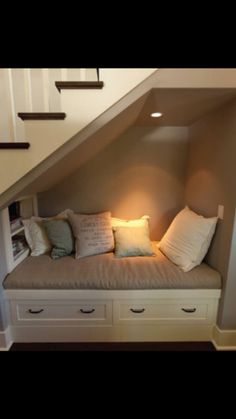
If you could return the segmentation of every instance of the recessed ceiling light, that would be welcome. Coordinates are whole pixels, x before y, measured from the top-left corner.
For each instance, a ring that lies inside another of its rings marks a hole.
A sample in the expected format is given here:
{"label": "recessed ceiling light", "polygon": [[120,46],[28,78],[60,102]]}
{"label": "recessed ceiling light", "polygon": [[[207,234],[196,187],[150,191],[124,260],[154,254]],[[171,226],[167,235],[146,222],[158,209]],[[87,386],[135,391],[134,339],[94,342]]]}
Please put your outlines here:
{"label": "recessed ceiling light", "polygon": [[151,116],[152,117],[157,118],[162,116],[162,113],[158,112],[154,112],[156,113],[152,113]]}

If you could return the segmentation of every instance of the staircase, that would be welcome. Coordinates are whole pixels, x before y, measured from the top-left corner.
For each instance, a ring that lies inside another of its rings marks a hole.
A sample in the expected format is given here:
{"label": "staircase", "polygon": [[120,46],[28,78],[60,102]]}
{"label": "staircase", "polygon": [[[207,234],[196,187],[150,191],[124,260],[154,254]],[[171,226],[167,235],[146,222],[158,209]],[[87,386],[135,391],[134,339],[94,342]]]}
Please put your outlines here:
{"label": "staircase", "polygon": [[[28,143],[21,141],[25,136],[24,126],[17,120],[17,116],[22,120],[56,120],[65,119],[66,115],[64,112],[55,112],[56,108],[61,109],[61,102],[54,85],[54,83],[59,92],[63,89],[90,89],[103,88],[103,83],[99,81],[99,69],[90,69],[89,75],[94,81],[74,81],[73,78],[86,78],[86,73],[85,69],[11,69],[0,69],[0,80],[1,84],[0,97],[0,108],[1,112],[0,121],[0,148],[9,149],[29,148],[23,145]],[[61,78],[72,77],[72,81],[56,81],[56,77]],[[1,140],[5,137],[6,141]],[[40,111],[45,110],[45,112]]]}
{"label": "staircase", "polygon": [[[156,69],[99,69],[60,69],[0,69],[0,197],[28,173],[74,137],[83,133],[86,127],[93,125],[93,132],[100,129],[107,121],[105,112],[110,109],[110,120],[112,116],[111,108],[115,105],[119,112],[119,102],[127,98],[129,93],[156,72]],[[120,108],[120,110],[124,109],[124,102]],[[81,142],[86,140],[81,135]]]}

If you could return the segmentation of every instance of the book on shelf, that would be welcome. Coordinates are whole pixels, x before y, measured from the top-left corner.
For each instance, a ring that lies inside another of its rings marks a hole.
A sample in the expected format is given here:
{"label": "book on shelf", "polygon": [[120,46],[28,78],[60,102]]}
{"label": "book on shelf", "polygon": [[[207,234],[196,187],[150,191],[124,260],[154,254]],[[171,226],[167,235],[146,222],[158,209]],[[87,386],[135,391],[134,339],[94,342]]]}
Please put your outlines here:
{"label": "book on shelf", "polygon": [[22,220],[21,216],[20,218],[15,219],[11,221],[10,222],[10,226],[11,232],[13,232],[19,228],[23,226]]}
{"label": "book on shelf", "polygon": [[25,251],[28,248],[27,243],[24,236],[20,235],[16,235],[12,241],[12,244],[13,256],[15,256],[19,253],[21,253]]}
{"label": "book on shelf", "polygon": [[30,249],[27,247],[25,247],[20,250],[15,251],[15,253],[13,250],[13,258],[16,259],[28,250]]}

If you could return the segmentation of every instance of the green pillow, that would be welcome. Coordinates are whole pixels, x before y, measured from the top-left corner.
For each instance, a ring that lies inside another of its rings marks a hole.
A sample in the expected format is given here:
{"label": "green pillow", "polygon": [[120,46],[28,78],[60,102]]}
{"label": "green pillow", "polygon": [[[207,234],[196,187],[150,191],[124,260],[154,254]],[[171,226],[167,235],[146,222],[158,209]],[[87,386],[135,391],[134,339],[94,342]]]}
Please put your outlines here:
{"label": "green pillow", "polygon": [[125,257],[138,256],[153,256],[154,254],[152,247],[152,244],[149,237],[149,229],[148,225],[144,225],[144,226],[132,227],[118,226],[114,228],[115,246],[115,256],[119,258]]}
{"label": "green pillow", "polygon": [[74,250],[74,239],[72,231],[69,222],[66,220],[57,220],[43,220],[43,224],[47,233],[48,238],[51,243],[52,247],[51,256],[54,259],[58,259],[64,256],[70,255]]}

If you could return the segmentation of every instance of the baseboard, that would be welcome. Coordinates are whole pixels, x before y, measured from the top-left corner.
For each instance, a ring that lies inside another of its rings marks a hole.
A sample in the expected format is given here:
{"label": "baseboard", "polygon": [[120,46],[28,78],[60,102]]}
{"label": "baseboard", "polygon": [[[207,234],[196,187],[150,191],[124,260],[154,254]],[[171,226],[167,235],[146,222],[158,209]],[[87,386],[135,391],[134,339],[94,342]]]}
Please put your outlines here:
{"label": "baseboard", "polygon": [[77,342],[90,341],[105,341],[153,341],[204,341],[211,340],[217,350],[233,351],[236,350],[236,330],[221,330],[216,324],[213,328],[207,327],[191,328],[192,334],[188,327],[179,327],[174,330],[170,327],[163,326],[163,330],[158,333],[152,326],[123,328],[117,327],[109,328],[81,328],[80,333],[76,332],[74,327],[12,327],[8,327],[4,332],[0,332],[0,351],[8,351],[14,341],[19,342],[43,342],[52,341],[59,342],[73,341]]}
{"label": "baseboard", "polygon": [[92,326],[84,327],[68,326],[11,326],[11,334],[13,342],[154,342],[199,341],[211,341],[212,333],[212,325],[194,325],[158,325],[130,325]]}
{"label": "baseboard", "polygon": [[13,343],[11,335],[11,331],[9,326],[5,331],[1,332],[0,333],[0,351],[8,351]]}
{"label": "baseboard", "polygon": [[236,330],[222,330],[216,325],[213,329],[213,335],[212,342],[217,350],[228,350],[228,351],[232,350],[232,351],[236,350]]}

